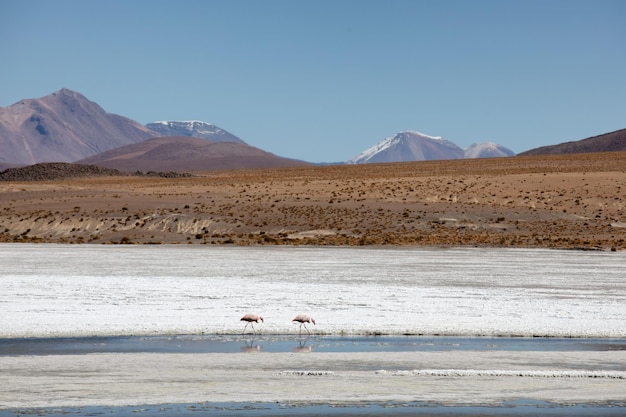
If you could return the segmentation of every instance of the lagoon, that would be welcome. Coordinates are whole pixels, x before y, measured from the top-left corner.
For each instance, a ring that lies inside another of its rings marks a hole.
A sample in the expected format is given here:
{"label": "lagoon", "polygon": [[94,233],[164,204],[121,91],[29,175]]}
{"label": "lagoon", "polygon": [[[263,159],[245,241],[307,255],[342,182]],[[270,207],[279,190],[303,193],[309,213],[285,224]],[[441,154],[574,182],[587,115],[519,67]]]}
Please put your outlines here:
{"label": "lagoon", "polygon": [[[109,413],[134,415],[144,409],[164,416],[185,415],[199,410],[208,415],[360,415],[485,415],[530,415],[550,411],[551,415],[620,415],[626,396],[626,254],[619,252],[590,252],[519,249],[453,248],[440,249],[396,248],[242,247],[49,245],[4,245],[0,245],[3,317],[0,323],[0,387],[0,415]],[[316,317],[311,333],[300,336],[291,318],[303,311]],[[241,335],[244,325],[238,318],[253,310],[266,318],[256,326],[257,334]]]}

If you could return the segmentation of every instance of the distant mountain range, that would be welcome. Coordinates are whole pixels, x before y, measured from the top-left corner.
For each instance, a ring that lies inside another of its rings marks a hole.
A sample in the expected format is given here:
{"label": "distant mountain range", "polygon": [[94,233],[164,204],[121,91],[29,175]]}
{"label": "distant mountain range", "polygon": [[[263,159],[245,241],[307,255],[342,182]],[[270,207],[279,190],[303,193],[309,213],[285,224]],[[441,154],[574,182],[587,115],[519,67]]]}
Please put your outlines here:
{"label": "distant mountain range", "polygon": [[309,164],[303,161],[280,157],[249,145],[236,136],[214,125],[199,121],[168,121],[151,123],[145,126],[125,117],[108,113],[79,93],[67,89],[63,89],[42,98],[23,100],[0,110],[0,171],[8,168],[45,162],[78,162],[130,171],[181,171],[235,168],[279,167]]}
{"label": "distant mountain range", "polygon": [[404,131],[382,141],[373,147],[366,150],[347,163],[355,164],[385,162],[396,162],[451,159],[514,156],[514,152],[500,145],[490,142],[474,144],[465,150],[453,143],[440,137],[426,135],[415,131]]}
{"label": "distant mountain range", "polygon": [[[79,93],[66,89],[62,89],[43,98],[22,100],[8,107],[0,107],[0,169],[44,162],[81,162],[130,171],[199,170],[257,167],[277,167],[307,164],[306,162],[281,157],[251,146],[236,136],[214,125],[199,121],[166,121],[150,123],[145,126],[126,117],[109,113]],[[515,155],[511,150],[491,142],[477,143],[464,150],[453,143],[440,137],[427,135],[414,131],[405,131],[386,139],[347,162],[352,164],[447,159],[496,157]],[[569,153],[626,150],[626,129],[578,141],[529,150],[519,155],[526,155],[547,153]]]}

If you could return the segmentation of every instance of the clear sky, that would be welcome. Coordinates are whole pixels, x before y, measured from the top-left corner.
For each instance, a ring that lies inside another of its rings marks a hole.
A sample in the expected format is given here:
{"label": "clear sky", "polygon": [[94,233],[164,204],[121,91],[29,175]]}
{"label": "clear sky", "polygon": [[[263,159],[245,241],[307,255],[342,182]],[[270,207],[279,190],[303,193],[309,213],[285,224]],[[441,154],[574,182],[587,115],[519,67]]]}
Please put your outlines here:
{"label": "clear sky", "polygon": [[256,0],[191,1],[127,0],[0,0],[0,106],[8,106],[24,98],[42,97],[65,87],[79,92],[109,112],[126,116],[143,124],[160,120],[200,120],[212,123],[242,138],[249,144],[282,156],[317,162],[344,162],[384,139],[404,130],[416,130],[429,135],[441,136],[465,148],[475,142],[493,141],[518,152],[540,146],[555,144],[626,128],[626,0],[517,0],[513,1],[377,0],[260,1]]}

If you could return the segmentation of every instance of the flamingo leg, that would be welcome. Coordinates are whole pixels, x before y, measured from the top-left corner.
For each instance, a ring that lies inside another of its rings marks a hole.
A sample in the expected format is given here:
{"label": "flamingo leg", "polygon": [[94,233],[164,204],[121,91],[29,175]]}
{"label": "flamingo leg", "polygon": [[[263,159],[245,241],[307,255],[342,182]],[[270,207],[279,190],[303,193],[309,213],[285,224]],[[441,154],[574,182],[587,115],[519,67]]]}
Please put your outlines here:
{"label": "flamingo leg", "polygon": [[310,332],[306,325],[306,323],[303,323],[305,328],[306,329],[308,334],[310,335]]}
{"label": "flamingo leg", "polygon": [[245,333],[246,327],[247,329],[248,324],[250,324],[249,322],[247,323],[246,324],[242,332],[242,335],[246,334]]}

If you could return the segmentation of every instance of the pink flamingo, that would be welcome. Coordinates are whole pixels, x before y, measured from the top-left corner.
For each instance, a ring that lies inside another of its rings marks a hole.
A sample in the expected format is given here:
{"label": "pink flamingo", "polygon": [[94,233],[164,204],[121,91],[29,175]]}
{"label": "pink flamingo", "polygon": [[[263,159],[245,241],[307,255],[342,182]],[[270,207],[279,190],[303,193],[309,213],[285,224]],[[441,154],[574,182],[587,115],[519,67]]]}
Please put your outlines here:
{"label": "pink flamingo", "polygon": [[301,331],[303,324],[309,335],[311,333],[310,332],[306,325],[306,323],[313,323],[315,326],[315,322],[314,318],[308,315],[304,314],[298,314],[293,320],[292,318],[292,322],[299,322],[300,324],[300,334],[301,336]]}
{"label": "pink flamingo", "polygon": [[250,313],[243,315],[243,317],[239,320],[247,322],[242,332],[242,336],[244,334],[246,329],[248,325],[251,325],[253,332],[253,334],[256,334],[256,332],[253,325],[254,322],[258,323],[259,321],[264,322],[264,318],[256,314]]}

